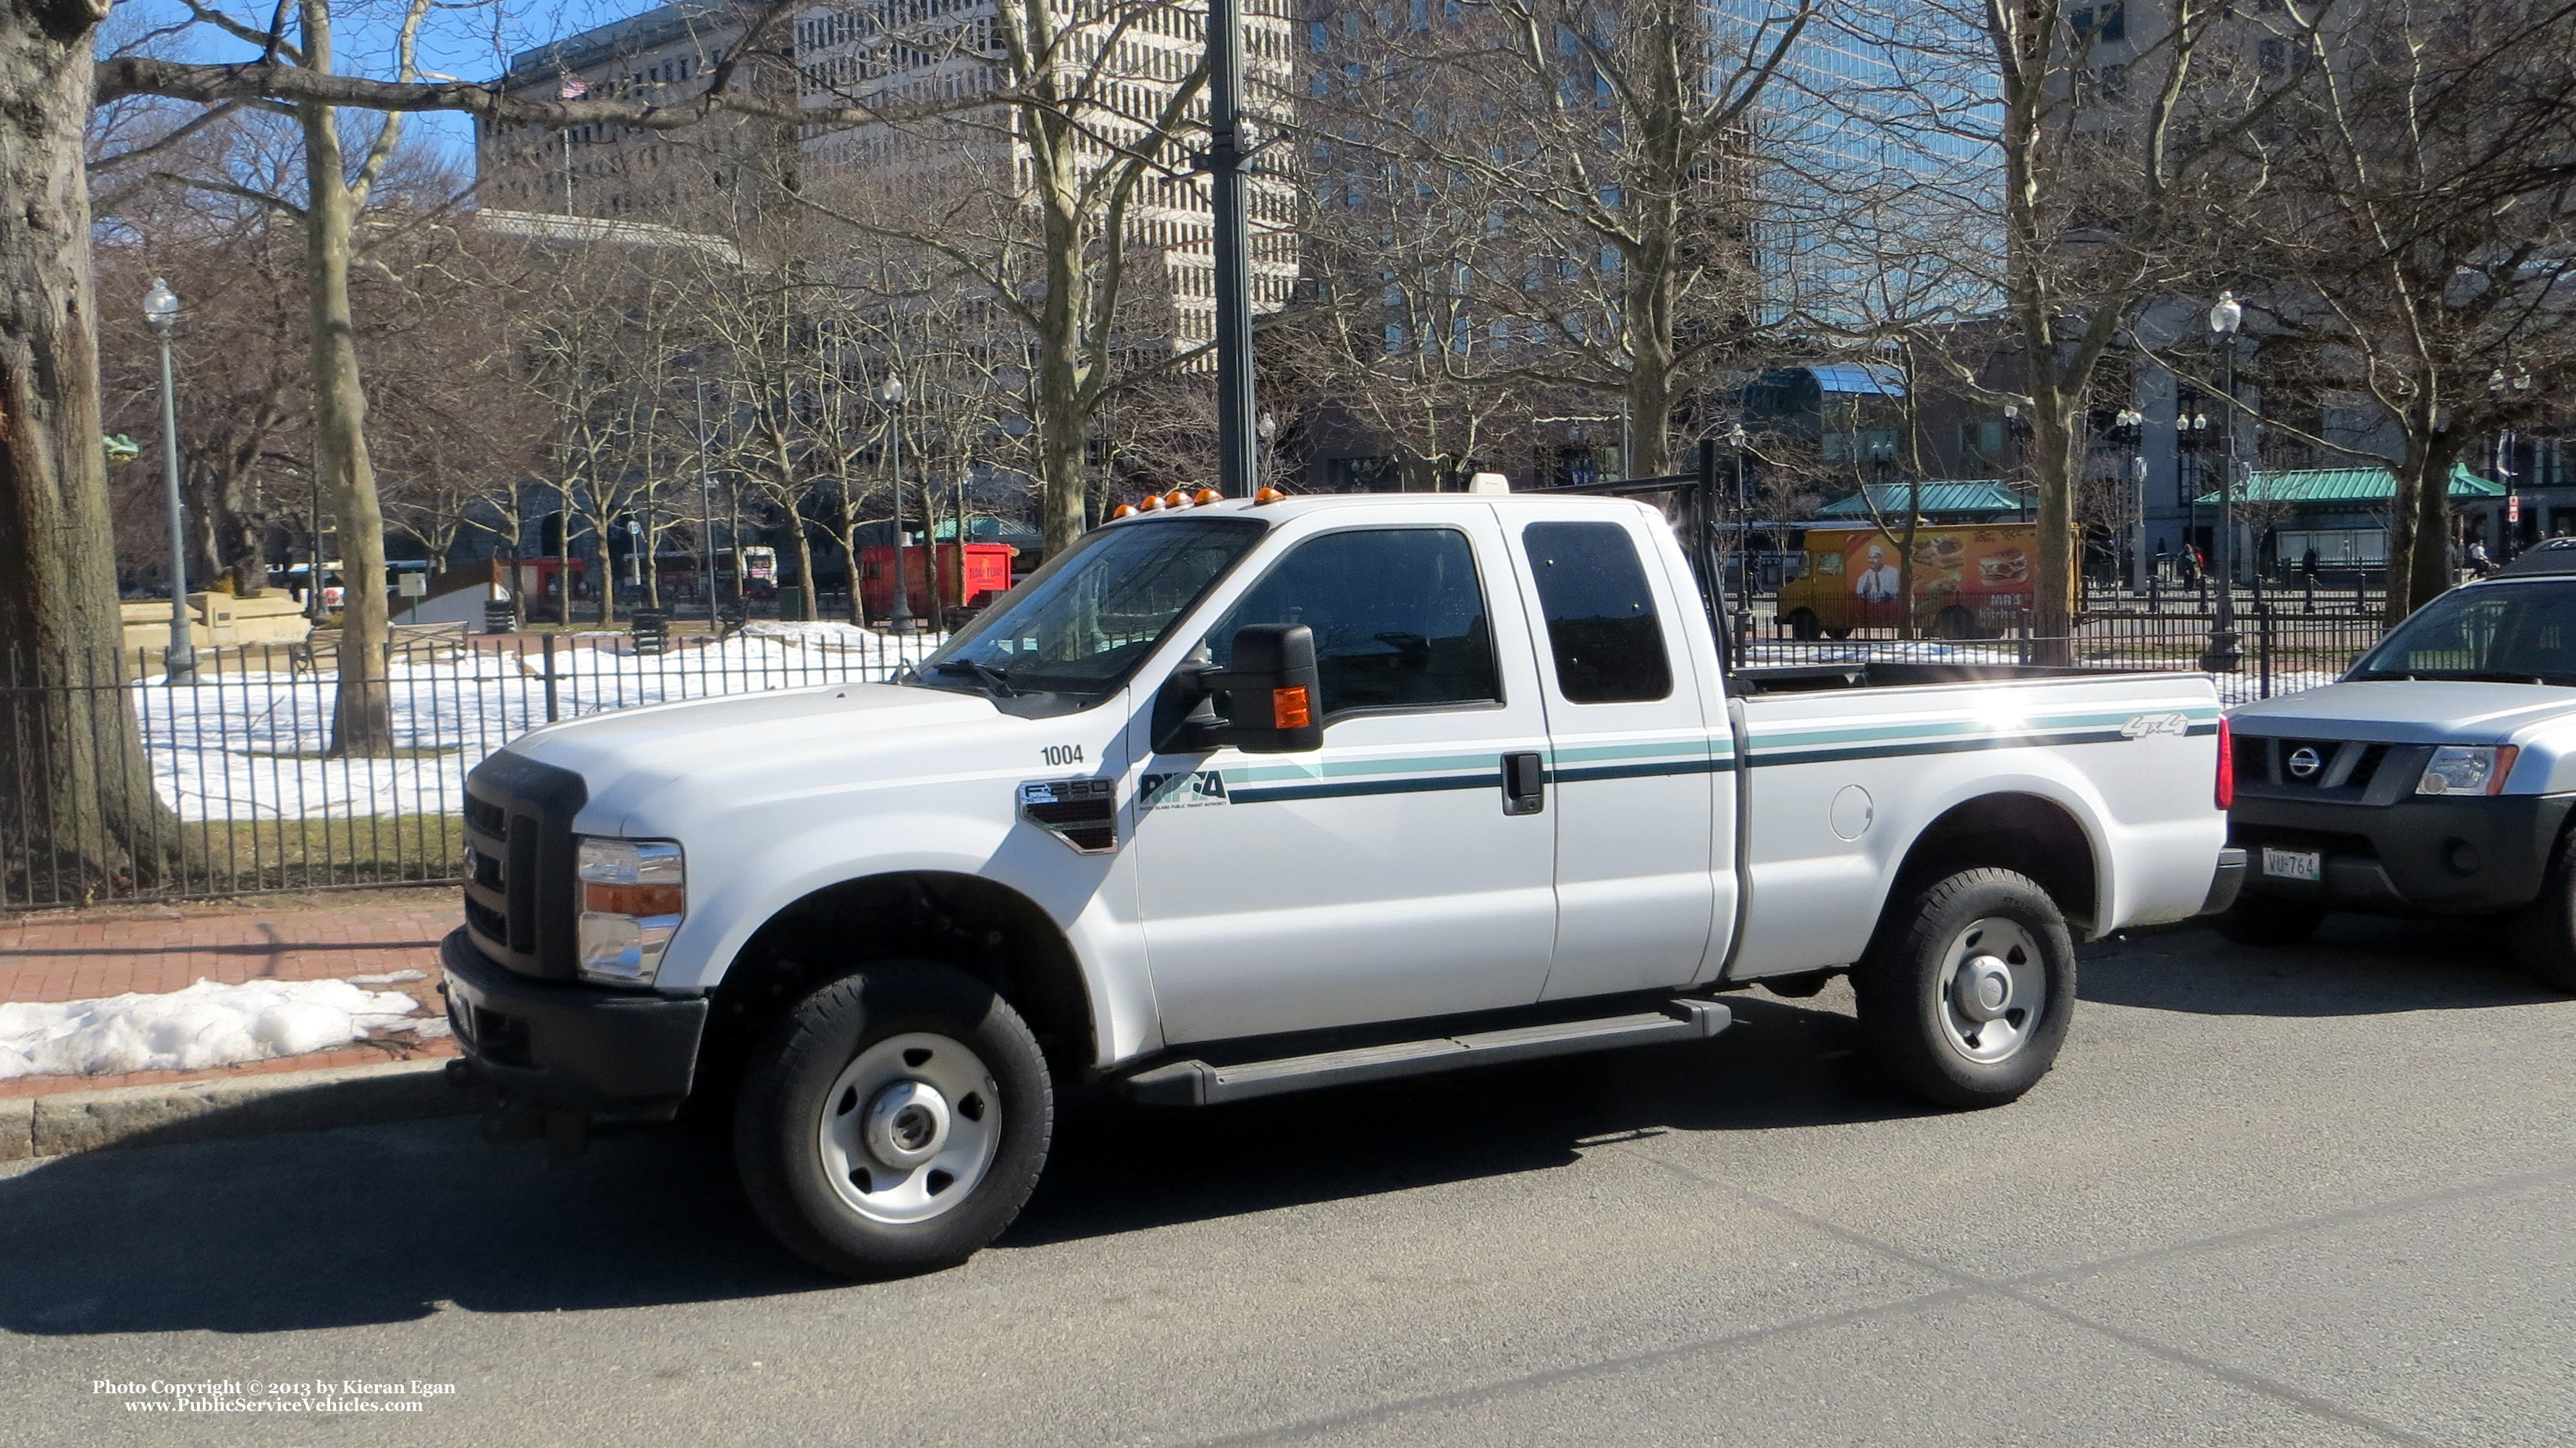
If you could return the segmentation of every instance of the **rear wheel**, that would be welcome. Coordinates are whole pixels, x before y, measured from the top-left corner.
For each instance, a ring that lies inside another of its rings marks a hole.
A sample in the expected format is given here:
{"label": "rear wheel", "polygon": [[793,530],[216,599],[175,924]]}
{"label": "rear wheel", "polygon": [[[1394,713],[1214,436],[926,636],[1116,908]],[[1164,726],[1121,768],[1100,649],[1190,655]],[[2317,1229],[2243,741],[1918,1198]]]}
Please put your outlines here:
{"label": "rear wheel", "polygon": [[2563,842],[2545,878],[2539,897],[2508,917],[2509,936],[2516,963],[2535,979],[2556,990],[2576,994],[2576,865],[2571,865],[2570,850]]}
{"label": "rear wheel", "polygon": [[735,1140],[738,1165],[753,1206],[780,1242],[819,1268],[853,1277],[883,1277],[942,1268],[964,1260],[1004,1230],[1026,1202],[1044,1162],[1052,1127],[1052,1094],[1044,1059],[1020,1015],[986,985],[946,965],[907,960],[871,965],[814,991],[773,1028],[752,1059],[737,1105]]}
{"label": "rear wheel", "polygon": [[1951,605],[1941,610],[1934,620],[1933,637],[1945,640],[1965,640],[1975,638],[1978,632],[1975,616],[1965,606]]}
{"label": "rear wheel", "polygon": [[2240,944],[2262,947],[2280,947],[2298,943],[2309,937],[2320,924],[2325,913],[2324,908],[2300,902],[2256,895],[2241,895],[2229,908],[2214,918],[2213,925],[2224,938]]}
{"label": "rear wheel", "polygon": [[2048,1073],[2064,1039],[2075,1003],[2076,971],[2071,936],[2056,903],[2030,878],[1998,867],[1960,871],[1922,891],[1883,927],[1869,955],[1851,972],[1863,1034],[1877,1062],[1909,1090],[1945,1105],[1971,1109],[2016,1100]]}
{"label": "rear wheel", "polygon": [[1787,618],[1787,623],[1793,638],[1810,642],[1820,637],[1823,631],[1817,616],[1810,609],[1800,608],[1793,611]]}

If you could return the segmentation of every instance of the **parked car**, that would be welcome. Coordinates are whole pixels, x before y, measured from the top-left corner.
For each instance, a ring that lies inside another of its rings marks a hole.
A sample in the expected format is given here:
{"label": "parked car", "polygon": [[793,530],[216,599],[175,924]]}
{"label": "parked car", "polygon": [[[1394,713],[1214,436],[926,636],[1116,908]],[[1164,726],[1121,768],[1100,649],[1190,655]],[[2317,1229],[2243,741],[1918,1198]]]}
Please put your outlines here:
{"label": "parked car", "polygon": [[2231,938],[2257,944],[2295,943],[2334,910],[2503,920],[2522,966],[2555,988],[2576,992],[2576,863],[2569,858],[2570,807],[2576,800],[2576,540],[2554,540],[2516,559],[2493,578],[2449,590],[2398,626],[2334,684],[2241,707],[2232,712],[2236,783],[2230,842],[2247,850],[2250,866],[2242,896],[2217,924]]}
{"label": "parked car", "polygon": [[1047,1157],[1057,1082],[1104,1080],[1144,1101],[1204,1107],[1287,1091],[1716,1034],[1733,1019],[1722,993],[1758,981],[1799,996],[1850,970],[1867,1043],[1897,1081],[1954,1108],[2011,1102],[2048,1072],[2076,1007],[2074,940],[2223,906],[2242,863],[2224,854],[2224,725],[2208,677],[1925,663],[1726,671],[1717,609],[1660,511],[1616,498],[1336,496],[1167,508],[1093,529],[903,678],[632,709],[533,730],[469,776],[465,925],[444,942],[447,1002],[468,1063],[569,1150],[595,1114],[670,1116],[690,1097],[730,1098],[738,1165],[761,1218],[794,1251],[832,1271],[880,1275],[961,1261],[1013,1220]]}

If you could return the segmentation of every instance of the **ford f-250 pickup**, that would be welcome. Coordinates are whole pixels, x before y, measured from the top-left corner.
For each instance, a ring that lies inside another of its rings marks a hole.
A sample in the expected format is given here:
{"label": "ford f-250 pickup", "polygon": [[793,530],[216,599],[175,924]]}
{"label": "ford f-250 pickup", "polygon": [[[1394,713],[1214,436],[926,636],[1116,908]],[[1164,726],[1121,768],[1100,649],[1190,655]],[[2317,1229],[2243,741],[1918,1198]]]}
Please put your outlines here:
{"label": "ford f-250 pickup", "polygon": [[1660,510],[1632,499],[1524,496],[1317,496],[1168,506],[1094,528],[895,683],[834,685],[613,712],[530,731],[468,778],[466,923],[443,946],[449,1009],[469,1067],[568,1148],[596,1116],[670,1117],[692,1096],[730,1102],[736,1161],[760,1216],[793,1251],[831,1271],[878,1276],[959,1262],[1014,1220],[1046,1160],[1057,1091],[1104,1080],[1142,1100],[1202,1107],[1296,1089],[1714,1035],[1732,1020],[1722,994],[1757,980],[1794,997],[1850,971],[1865,1039],[1898,1083],[1957,1108],[2013,1101],[2050,1069],[2076,1006],[2074,939],[2224,906],[2242,866],[2224,847],[2224,723],[2207,677],[1900,662],[1732,671],[1721,664],[1721,608]]}

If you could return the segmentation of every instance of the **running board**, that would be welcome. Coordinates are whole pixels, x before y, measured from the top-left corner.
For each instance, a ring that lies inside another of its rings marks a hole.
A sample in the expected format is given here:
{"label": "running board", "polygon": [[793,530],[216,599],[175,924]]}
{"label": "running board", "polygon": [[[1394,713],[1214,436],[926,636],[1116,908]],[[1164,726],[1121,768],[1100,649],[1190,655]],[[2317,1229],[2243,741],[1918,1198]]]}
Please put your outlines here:
{"label": "running board", "polygon": [[1209,1105],[1303,1090],[1623,1047],[1710,1038],[1732,1024],[1729,1007],[1713,1000],[1675,999],[1661,1009],[1600,1018],[1483,1031],[1270,1060],[1221,1065],[1193,1059],[1165,1063],[1120,1079],[1121,1090],[1140,1102],[1168,1105]]}

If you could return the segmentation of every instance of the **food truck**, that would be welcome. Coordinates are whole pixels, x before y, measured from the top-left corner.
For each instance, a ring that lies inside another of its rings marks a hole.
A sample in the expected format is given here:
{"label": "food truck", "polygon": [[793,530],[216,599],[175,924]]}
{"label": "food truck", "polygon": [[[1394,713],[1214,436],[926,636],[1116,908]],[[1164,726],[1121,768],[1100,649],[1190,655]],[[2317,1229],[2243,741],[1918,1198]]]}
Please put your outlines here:
{"label": "food truck", "polygon": [[[1919,635],[1958,639],[1994,636],[2025,619],[2031,611],[2039,550],[2035,522],[1918,524],[1913,535],[1912,614]],[[1781,584],[1776,612],[1796,638],[1845,637],[1856,629],[1897,627],[1905,609],[1904,542],[1901,531],[1867,524],[1852,526],[1811,526],[1804,531],[1801,575]]]}

